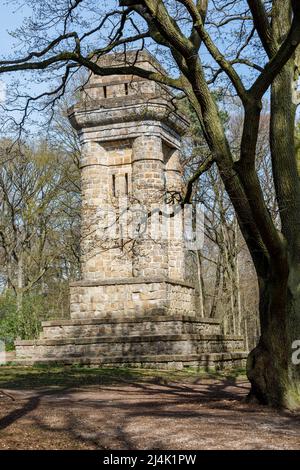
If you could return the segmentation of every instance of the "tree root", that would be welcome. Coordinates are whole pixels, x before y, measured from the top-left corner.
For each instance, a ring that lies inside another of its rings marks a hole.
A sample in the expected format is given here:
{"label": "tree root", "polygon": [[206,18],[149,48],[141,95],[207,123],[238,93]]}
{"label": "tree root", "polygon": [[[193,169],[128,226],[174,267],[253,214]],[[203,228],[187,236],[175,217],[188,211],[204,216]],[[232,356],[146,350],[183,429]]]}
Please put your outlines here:
{"label": "tree root", "polygon": [[0,399],[2,395],[6,397],[7,397],[13,401],[15,401],[15,398],[11,395],[9,393],[5,392],[2,390],[0,390]]}

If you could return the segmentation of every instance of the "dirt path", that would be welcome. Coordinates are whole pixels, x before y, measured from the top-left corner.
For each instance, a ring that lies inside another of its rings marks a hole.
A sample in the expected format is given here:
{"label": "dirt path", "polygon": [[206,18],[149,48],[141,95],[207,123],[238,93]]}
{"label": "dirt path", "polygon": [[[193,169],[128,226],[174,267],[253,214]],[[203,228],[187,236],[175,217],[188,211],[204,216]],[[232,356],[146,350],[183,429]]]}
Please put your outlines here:
{"label": "dirt path", "polygon": [[17,399],[13,402],[6,397],[0,398],[0,449],[193,449],[300,449],[300,417],[292,414],[267,410],[262,407],[247,405],[243,401],[248,389],[247,381],[224,380],[201,380],[201,383],[174,383],[166,385],[143,383],[112,385],[90,386],[78,389],[56,390],[52,388],[26,391],[14,390],[9,392]]}

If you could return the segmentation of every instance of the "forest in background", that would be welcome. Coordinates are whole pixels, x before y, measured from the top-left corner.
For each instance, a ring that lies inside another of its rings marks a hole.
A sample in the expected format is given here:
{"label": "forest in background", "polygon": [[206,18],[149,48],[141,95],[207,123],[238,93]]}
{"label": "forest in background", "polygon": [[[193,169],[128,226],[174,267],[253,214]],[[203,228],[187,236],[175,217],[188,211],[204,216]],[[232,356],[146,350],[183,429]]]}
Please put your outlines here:
{"label": "forest in background", "polygon": [[[16,338],[29,339],[37,337],[41,329],[41,321],[58,318],[69,318],[69,300],[68,283],[80,277],[80,172],[79,168],[80,150],[76,134],[68,122],[66,106],[59,108],[44,138],[36,138],[29,144],[2,138],[0,152],[1,165],[0,174],[0,267],[0,337],[11,350]],[[189,279],[195,283],[199,297],[199,316],[220,319],[224,334],[238,334],[244,337],[246,350],[251,350],[256,344],[259,337],[258,302],[258,288],[252,261],[238,226],[236,215],[215,166],[202,175],[193,188],[193,201],[203,203],[205,213],[205,238],[202,250],[193,253]],[[258,147],[258,170],[268,207],[274,221],[279,224],[278,210],[273,185],[268,139],[269,127],[269,117],[266,111],[261,118]],[[199,154],[203,160],[209,152],[196,118],[190,106],[183,100],[178,104],[191,121],[190,129],[184,140],[182,159],[185,180],[195,171],[199,163]],[[222,119],[232,146],[238,148],[241,137],[242,116],[237,105],[232,115],[224,112]],[[222,92],[218,98],[221,108]]]}

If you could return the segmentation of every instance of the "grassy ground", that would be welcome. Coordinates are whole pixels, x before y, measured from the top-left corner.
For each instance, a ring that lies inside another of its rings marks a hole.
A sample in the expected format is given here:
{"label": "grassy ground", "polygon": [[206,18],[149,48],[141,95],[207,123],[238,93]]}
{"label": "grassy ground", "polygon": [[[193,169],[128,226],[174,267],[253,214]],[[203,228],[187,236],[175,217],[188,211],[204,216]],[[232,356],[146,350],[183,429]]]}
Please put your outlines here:
{"label": "grassy ground", "polygon": [[122,382],[149,382],[166,384],[170,382],[192,382],[200,378],[230,378],[245,377],[245,371],[241,369],[222,371],[207,371],[191,368],[187,368],[180,371],[159,370],[120,368],[93,368],[74,366],[45,366],[23,367],[13,366],[0,366],[0,388],[15,389],[30,389],[40,387],[55,387],[70,388],[83,386],[109,384],[116,384]]}

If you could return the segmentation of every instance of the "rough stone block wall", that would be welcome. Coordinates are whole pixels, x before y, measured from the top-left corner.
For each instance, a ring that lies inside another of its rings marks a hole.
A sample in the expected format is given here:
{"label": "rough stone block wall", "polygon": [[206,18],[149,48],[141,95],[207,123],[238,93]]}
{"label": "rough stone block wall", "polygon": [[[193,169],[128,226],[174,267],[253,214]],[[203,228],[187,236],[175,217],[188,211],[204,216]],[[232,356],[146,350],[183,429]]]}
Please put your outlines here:
{"label": "rough stone block wall", "polygon": [[168,292],[168,296],[169,302],[168,306],[169,310],[172,315],[183,314],[189,314],[193,315],[196,314],[195,307],[195,292],[193,288],[187,288],[180,285],[172,284],[167,284]]}
{"label": "rough stone block wall", "polygon": [[129,284],[93,285],[71,285],[70,292],[70,311],[72,319],[91,317],[100,317],[116,318],[122,315],[128,317],[163,314],[168,315],[182,314],[195,315],[195,306],[194,289],[190,287],[180,286],[174,285],[167,282],[151,282],[147,283],[142,281],[133,284]]}
{"label": "rough stone block wall", "polygon": [[[132,265],[131,254],[120,249],[119,235],[117,231],[118,225],[113,226],[108,233],[107,228],[115,222],[107,216],[111,211],[116,196],[120,194],[122,190],[126,193],[126,181],[130,190],[131,183],[131,145],[129,141],[102,146],[96,142],[83,144],[81,164],[82,210],[82,227],[81,256],[82,278],[92,280],[125,277],[132,277]],[[111,239],[112,228],[116,230],[116,239]]]}
{"label": "rough stone block wall", "polygon": [[128,336],[155,335],[166,335],[172,333],[176,335],[185,334],[196,334],[221,335],[220,326],[219,322],[208,319],[203,319],[197,321],[196,317],[182,316],[173,316],[172,318],[164,316],[156,316],[130,319],[125,317],[122,314],[116,318],[75,320],[53,321],[43,322],[43,339],[55,339],[99,337]]}
{"label": "rough stone block wall", "polygon": [[194,356],[203,353],[222,353],[230,351],[241,351],[243,347],[243,341],[239,338],[227,337],[226,341],[222,337],[214,336],[188,335],[157,335],[155,336],[132,337],[94,338],[84,338],[69,340],[45,340],[33,342],[25,341],[16,345],[18,349],[18,354],[23,356],[24,358],[32,356],[33,352],[40,358],[44,356],[51,358],[68,357],[90,357],[94,356],[103,358],[116,356],[121,357],[132,356],[138,358],[145,356],[168,355],[171,360],[172,355]]}

